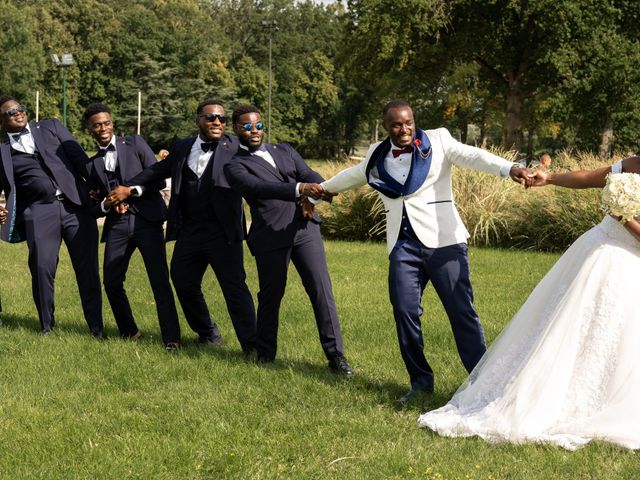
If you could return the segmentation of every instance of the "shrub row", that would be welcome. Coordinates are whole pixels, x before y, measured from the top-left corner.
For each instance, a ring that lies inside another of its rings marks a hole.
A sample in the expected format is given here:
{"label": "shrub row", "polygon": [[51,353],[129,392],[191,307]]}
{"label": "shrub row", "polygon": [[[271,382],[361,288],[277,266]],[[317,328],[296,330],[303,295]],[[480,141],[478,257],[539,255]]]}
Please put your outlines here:
{"label": "shrub row", "polygon": [[[525,189],[515,183],[469,169],[455,168],[453,175],[454,198],[458,209],[471,235],[468,243],[478,246],[531,249],[552,251],[565,249],[579,236],[601,220],[599,189],[575,190],[552,187]],[[376,192],[367,186],[338,195],[331,205],[324,204],[319,208],[323,219],[323,233],[327,238],[366,241],[383,241],[385,233],[384,210]],[[574,154],[563,152],[555,157],[552,171],[564,171],[580,169],[590,169],[613,163],[616,159],[605,161],[591,154]],[[326,179],[357,161],[343,162],[329,162],[317,169]],[[510,152],[495,152],[506,158],[514,157]]]}

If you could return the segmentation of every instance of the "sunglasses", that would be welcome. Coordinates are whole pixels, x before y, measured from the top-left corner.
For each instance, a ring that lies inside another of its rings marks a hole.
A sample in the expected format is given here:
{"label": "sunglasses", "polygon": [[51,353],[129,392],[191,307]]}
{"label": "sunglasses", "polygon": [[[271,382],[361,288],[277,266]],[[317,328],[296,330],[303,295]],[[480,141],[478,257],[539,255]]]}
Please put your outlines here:
{"label": "sunglasses", "polygon": [[27,108],[23,105],[18,105],[18,106],[4,112],[3,114],[8,117],[12,117],[18,114],[19,113],[25,113]]}
{"label": "sunglasses", "polygon": [[200,118],[205,118],[207,122],[214,122],[215,120],[219,120],[221,124],[222,123],[226,123],[226,115],[224,114],[204,114],[197,116]]}
{"label": "sunglasses", "polygon": [[239,124],[238,125],[247,132],[253,131],[252,130],[254,126],[258,130],[263,130],[264,126],[262,122],[258,122],[254,124],[251,123]]}

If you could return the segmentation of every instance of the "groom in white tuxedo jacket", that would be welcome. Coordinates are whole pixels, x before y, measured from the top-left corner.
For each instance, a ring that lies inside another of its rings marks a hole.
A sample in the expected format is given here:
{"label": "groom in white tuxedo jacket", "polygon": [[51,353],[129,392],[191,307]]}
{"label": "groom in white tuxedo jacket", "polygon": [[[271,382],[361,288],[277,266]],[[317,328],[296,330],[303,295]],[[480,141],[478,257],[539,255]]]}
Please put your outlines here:
{"label": "groom in white tuxedo jacket", "polygon": [[423,131],[415,127],[412,109],[406,101],[394,100],[383,108],[383,124],[389,138],[370,146],[364,161],[339,173],[317,187],[317,196],[325,196],[368,184],[378,191],[385,207],[387,240],[390,264],[389,271],[389,292],[394,314],[401,353],[410,377],[411,390],[397,401],[404,405],[422,391],[432,392],[434,385],[433,372],[424,355],[420,317],[422,313],[421,298],[427,283],[431,281],[449,317],[460,357],[466,369],[471,372],[486,350],[483,331],[473,304],[473,292],[470,280],[467,246],[468,232],[455,207],[451,183],[452,165],[472,168],[530,185],[529,170],[483,150],[457,142],[445,128]]}

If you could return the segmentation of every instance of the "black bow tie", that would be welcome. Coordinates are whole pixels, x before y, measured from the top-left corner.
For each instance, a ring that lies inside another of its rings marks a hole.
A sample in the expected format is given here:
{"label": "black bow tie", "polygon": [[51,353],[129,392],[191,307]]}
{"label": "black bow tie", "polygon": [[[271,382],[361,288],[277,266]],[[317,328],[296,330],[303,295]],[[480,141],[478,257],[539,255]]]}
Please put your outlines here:
{"label": "black bow tie", "polygon": [[99,154],[101,156],[105,156],[108,151],[115,151],[116,149],[114,145],[112,144],[110,144],[106,147],[99,147],[98,155]]}
{"label": "black bow tie", "polygon": [[203,152],[207,152],[215,150],[217,146],[218,142],[202,142],[200,145]]}
{"label": "black bow tie", "polygon": [[17,140],[20,136],[29,134],[30,133],[28,129],[25,126],[20,132],[12,133],[11,136],[15,139]]}

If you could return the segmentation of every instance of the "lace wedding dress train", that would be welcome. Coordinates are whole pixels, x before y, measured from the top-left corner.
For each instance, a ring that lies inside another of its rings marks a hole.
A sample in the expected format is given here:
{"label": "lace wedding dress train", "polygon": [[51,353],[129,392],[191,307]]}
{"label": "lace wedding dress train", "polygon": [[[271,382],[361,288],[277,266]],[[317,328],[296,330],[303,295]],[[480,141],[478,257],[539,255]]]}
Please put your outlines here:
{"label": "lace wedding dress train", "polygon": [[493,442],[507,441],[516,443],[533,442],[551,443],[573,450],[596,438],[632,449],[640,449],[640,243],[617,221],[607,215],[602,222],[579,238],[565,253],[537,286],[519,311],[496,340],[466,381],[445,407],[426,413],[419,418],[419,424],[445,436],[478,436]]}

